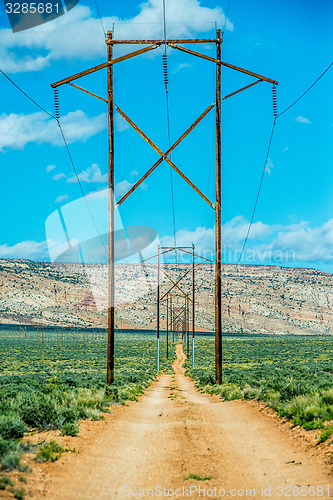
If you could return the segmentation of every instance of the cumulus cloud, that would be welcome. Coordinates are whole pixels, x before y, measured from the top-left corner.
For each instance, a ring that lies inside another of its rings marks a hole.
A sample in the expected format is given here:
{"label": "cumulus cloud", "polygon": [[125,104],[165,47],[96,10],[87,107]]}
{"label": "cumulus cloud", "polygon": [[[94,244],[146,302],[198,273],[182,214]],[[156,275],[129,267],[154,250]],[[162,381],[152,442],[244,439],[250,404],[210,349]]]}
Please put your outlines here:
{"label": "cumulus cloud", "polygon": [[46,167],[46,172],[48,173],[55,169],[57,167],[54,165],[50,165]]}
{"label": "cumulus cloud", "polygon": [[[92,166],[87,168],[87,169],[78,174],[78,178],[80,182],[93,183],[106,183],[108,179],[108,175],[106,174],[102,174],[100,169],[97,164],[92,164]],[[67,178],[67,182],[70,183],[75,183],[77,182],[77,178],[74,174],[72,177]]]}
{"label": "cumulus cloud", "polygon": [[[58,145],[64,145],[56,121],[48,117],[44,113],[38,112],[30,114],[0,114],[0,152],[9,149],[23,149],[28,143]],[[83,142],[105,129],[107,124],[106,114],[102,114],[95,117],[90,118],[80,110],[66,114],[61,120],[62,126],[67,142],[70,143],[78,141]]]}
{"label": "cumulus cloud", "polygon": [[[296,224],[284,226],[278,225],[268,225],[261,222],[253,223],[242,263],[271,264],[292,264],[299,265],[306,264],[315,266],[320,263],[331,264],[333,259],[333,218],[317,227],[311,227],[309,223],[305,221]],[[249,222],[241,216],[237,216],[222,226],[223,244],[223,259],[227,262],[237,262],[247,233]],[[199,227],[194,230],[181,229],[176,234],[177,246],[191,246],[193,242],[196,248],[196,252],[203,256],[213,259],[215,251],[215,232],[214,228]],[[162,245],[169,246],[174,244],[173,235],[168,235],[161,238]]]}
{"label": "cumulus cloud", "polygon": [[61,173],[54,175],[52,178],[52,180],[57,181],[63,178],[66,178],[66,175],[62,173]]}
{"label": "cumulus cloud", "polygon": [[115,185],[115,197],[117,198],[122,196],[131,188],[132,184],[126,180],[123,180]]}
{"label": "cumulus cloud", "polygon": [[55,203],[59,203],[59,204],[63,202],[68,200],[69,198],[69,197],[66,193],[65,195],[61,195],[56,198]]}
{"label": "cumulus cloud", "polygon": [[[79,59],[88,60],[105,57],[105,45],[101,30],[100,20],[92,16],[91,10],[86,6],[79,5],[63,16],[41,26],[13,34],[10,29],[0,29],[0,56],[2,69],[9,73],[40,71],[55,61]],[[216,23],[220,26],[225,25],[225,15],[220,7],[210,8],[201,6],[199,0],[168,0],[167,5],[168,37],[190,37],[209,30]],[[114,17],[103,17],[103,25],[109,30],[115,23],[117,38],[131,38],[136,39],[162,37],[163,32],[162,19],[162,2],[158,0],[149,0],[138,6],[139,10],[138,15],[125,19]],[[225,29],[232,30],[234,25],[227,19]],[[28,53],[22,55],[22,49],[28,49]]]}
{"label": "cumulus cloud", "polygon": [[[261,222],[255,223],[252,227],[248,244],[241,263],[275,265],[305,265],[313,267],[318,267],[322,265],[331,266],[333,257],[333,219],[330,220],[316,227],[311,227],[309,223],[305,221],[296,224],[285,226],[268,225]],[[237,216],[222,226],[223,242],[222,250],[224,262],[235,263],[238,259],[248,227],[248,221],[241,216]],[[176,232],[177,246],[190,246],[195,243],[196,253],[213,260],[215,250],[215,232],[214,228],[199,227],[194,230],[181,229]],[[6,244],[0,245],[0,258],[22,258],[34,260],[49,260],[48,246],[46,242],[24,241],[11,246]],[[162,246],[174,246],[174,235],[165,235],[160,238]],[[88,195],[88,199],[105,198],[109,190],[105,189]],[[118,195],[123,194],[130,185],[127,181],[117,184]],[[54,242],[49,241],[49,248],[58,245]]]}
{"label": "cumulus cloud", "polygon": [[275,240],[271,243],[270,248],[274,251],[278,249],[284,252],[288,250],[294,250],[297,260],[301,261],[312,262],[320,261],[321,262],[332,262],[333,256],[333,219],[330,219],[329,221],[317,227],[311,227],[308,223],[304,222],[284,228],[279,231]]}
{"label": "cumulus cloud", "polygon": [[265,166],[265,172],[266,172],[270,175],[271,175],[271,171],[274,166],[272,161],[269,157]]}
{"label": "cumulus cloud", "polygon": [[12,258],[21,259],[38,260],[42,261],[45,260],[49,260],[48,246],[46,241],[41,242],[31,241],[24,241],[11,246],[6,244],[0,245],[0,258]]}
{"label": "cumulus cloud", "polygon": [[296,117],[295,121],[303,124],[310,124],[312,123],[308,118],[301,116],[297,116],[299,117]]}
{"label": "cumulus cloud", "polygon": [[119,114],[117,114],[116,113],[114,123],[115,121],[115,130],[118,132],[122,132],[130,128],[132,126]]}
{"label": "cumulus cloud", "polygon": [[186,68],[192,67],[192,65],[187,63],[181,63],[183,64],[179,64],[175,70],[174,69],[173,74],[175,74],[182,70]]}

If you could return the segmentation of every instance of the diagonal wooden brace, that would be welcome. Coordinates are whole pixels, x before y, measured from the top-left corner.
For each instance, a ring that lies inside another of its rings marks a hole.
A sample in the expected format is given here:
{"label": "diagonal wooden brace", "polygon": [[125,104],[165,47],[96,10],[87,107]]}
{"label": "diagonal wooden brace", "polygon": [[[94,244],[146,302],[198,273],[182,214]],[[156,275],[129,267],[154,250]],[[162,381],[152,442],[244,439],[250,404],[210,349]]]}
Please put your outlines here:
{"label": "diagonal wooden brace", "polygon": [[105,99],[83,88],[75,84],[69,82],[69,85],[74,87],[92,96],[97,98],[97,99],[101,100],[106,103],[108,103],[109,102]]}
{"label": "diagonal wooden brace", "polygon": [[210,61],[218,64],[238,71],[249,75],[259,79],[273,84],[278,86],[278,82],[266,77],[247,70],[225,62],[197,52],[191,50],[180,46],[173,43],[167,43],[170,47],[190,54]]}
{"label": "diagonal wooden brace", "polygon": [[[191,272],[192,272],[192,269],[188,269],[190,270],[186,271],[178,281],[163,295],[160,300],[162,300],[166,295],[172,291],[175,287],[185,276]],[[197,267],[203,264],[203,261],[202,263],[198,263],[194,266]]]}
{"label": "diagonal wooden brace", "polygon": [[155,44],[150,46],[130,53],[107,62],[93,67],[89,69],[76,74],[72,76],[51,84],[52,89],[62,85],[82,77],[100,70],[109,66],[136,56],[157,48],[160,44]]}
{"label": "diagonal wooden brace", "polygon": [[183,296],[187,297],[190,301],[192,301],[191,297],[178,286],[166,272],[162,269],[162,271],[166,277],[167,278],[168,278],[171,283],[183,294]]}
{"label": "diagonal wooden brace", "polygon": [[119,113],[150,145],[160,156],[160,158],[136,184],[121,198],[117,204],[118,207],[150,174],[164,159],[195,191],[211,206],[211,208],[215,209],[213,204],[195,185],[168,157],[171,151],[176,148],[179,144],[195,127],[209,112],[215,105],[214,103],[205,110],[205,111],[194,123],[176,142],[168,151],[164,154],[134,122],[115,104],[114,105],[115,108]]}

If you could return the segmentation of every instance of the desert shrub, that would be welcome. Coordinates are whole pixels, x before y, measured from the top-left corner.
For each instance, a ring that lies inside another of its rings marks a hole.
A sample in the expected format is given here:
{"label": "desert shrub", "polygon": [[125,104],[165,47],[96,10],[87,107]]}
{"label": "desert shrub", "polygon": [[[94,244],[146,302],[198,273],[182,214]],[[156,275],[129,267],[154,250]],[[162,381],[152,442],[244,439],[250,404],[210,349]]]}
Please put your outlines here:
{"label": "desert shrub", "polygon": [[13,486],[14,484],[12,480],[8,476],[4,475],[5,476],[0,477],[0,490],[4,490],[7,486]]}
{"label": "desert shrub", "polygon": [[2,456],[0,460],[1,462],[1,467],[3,470],[7,470],[20,469],[20,462],[23,454],[23,450],[18,447],[15,447],[11,446],[7,452]]}
{"label": "desert shrub", "polygon": [[48,395],[41,393],[37,394],[29,392],[31,393],[27,395],[22,395],[18,405],[19,413],[22,419],[27,425],[41,429],[54,428],[58,417],[56,402]]}
{"label": "desert shrub", "polygon": [[25,497],[25,492],[23,488],[17,488],[19,489],[15,489],[11,490],[14,495],[14,498],[18,500],[23,500]]}
{"label": "desert shrub", "polygon": [[36,461],[39,462],[51,461],[52,462],[57,461],[65,450],[64,449],[61,445],[57,443],[53,440],[49,442],[42,446],[36,455]]}
{"label": "desert shrub", "polygon": [[23,437],[25,430],[26,432],[26,427],[24,423],[20,417],[16,415],[2,415],[0,418],[0,436],[4,439],[19,439]]}
{"label": "desert shrub", "polygon": [[261,395],[262,391],[260,388],[253,387],[248,385],[247,385],[242,389],[243,398],[251,400],[252,399],[259,399]]}
{"label": "desert shrub", "polygon": [[75,423],[71,422],[65,422],[60,428],[61,433],[62,435],[73,436],[73,437],[78,435],[79,433],[79,428]]}
{"label": "desert shrub", "polygon": [[329,405],[333,405],[333,388],[332,388],[328,390],[323,392],[322,394],[322,398],[323,402]]}
{"label": "desert shrub", "polygon": [[226,400],[231,400],[240,399],[242,396],[242,392],[240,388],[237,384],[233,384],[227,383],[222,385],[221,384],[219,393],[222,398]]}
{"label": "desert shrub", "polygon": [[333,424],[331,427],[330,425],[327,429],[323,430],[318,440],[318,444],[319,444],[326,441],[328,439],[333,435]]}

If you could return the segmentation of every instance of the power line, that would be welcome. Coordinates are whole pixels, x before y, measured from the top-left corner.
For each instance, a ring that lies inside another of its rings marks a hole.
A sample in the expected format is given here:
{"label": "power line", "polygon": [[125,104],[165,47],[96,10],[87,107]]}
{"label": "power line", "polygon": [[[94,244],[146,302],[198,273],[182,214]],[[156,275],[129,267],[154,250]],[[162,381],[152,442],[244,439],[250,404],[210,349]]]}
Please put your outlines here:
{"label": "power line", "polygon": [[95,221],[89,205],[81,183],[72,157],[62,128],[59,119],[47,111],[41,106],[33,99],[5,73],[0,69],[1,74],[3,74],[21,93],[46,114],[57,122],[65,146],[73,169],[78,183],[82,194],[86,204],[91,218],[98,235],[105,250],[107,251],[99,232]]}
{"label": "power line", "polygon": [[295,105],[298,101],[304,97],[316,84],[329,70],[333,65],[333,61],[324,71],[314,82],[307,90],[290,105],[283,111],[279,114],[278,113],[277,117],[283,116],[282,115]]}
{"label": "power line", "polygon": [[333,61],[310,86],[291,104],[280,113],[278,115],[276,112],[276,107],[275,86],[273,86],[273,104],[275,117],[273,125],[269,143],[266,155],[265,163],[260,181],[258,190],[251,218],[241,252],[237,262],[236,267],[238,266],[243,255],[249,236],[252,227],[255,214],[261,190],[269,154],[271,146],[277,119],[289,110],[309,92],[317,83],[329,70],[333,65]]}
{"label": "power line", "polygon": [[54,116],[50,113],[47,111],[41,106],[25,92],[24,92],[22,88],[21,88],[5,73],[0,69],[1,74],[6,77],[9,81],[11,83],[26,97],[40,109],[50,117],[54,119],[55,119],[55,116]]}
{"label": "power line", "polygon": [[228,20],[228,17],[230,8],[231,0],[229,0],[229,1],[225,17],[225,20],[224,25],[222,31],[222,38],[223,40],[224,31],[225,33],[226,24]]}
{"label": "power line", "polygon": [[276,119],[274,119],[274,121],[267,150],[264,164],[258,190],[256,197],[255,202],[247,232],[243,245],[240,255],[237,262],[236,267],[238,266],[243,255],[249,236],[252,226],[257,206],[262,186],[265,172],[270,151],[273,137],[276,124]]}
{"label": "power line", "polygon": [[80,180],[71,154],[62,128],[59,119],[55,120],[57,121],[67,152],[73,169],[78,183],[83,197],[91,218],[96,231],[104,249],[107,255],[109,253],[108,252],[101,236],[92,213]]}
{"label": "power line", "polygon": [[106,33],[102,18],[100,12],[98,5],[97,0],[95,0],[95,4],[96,8],[100,21],[101,25],[104,35],[105,39],[106,37]]}

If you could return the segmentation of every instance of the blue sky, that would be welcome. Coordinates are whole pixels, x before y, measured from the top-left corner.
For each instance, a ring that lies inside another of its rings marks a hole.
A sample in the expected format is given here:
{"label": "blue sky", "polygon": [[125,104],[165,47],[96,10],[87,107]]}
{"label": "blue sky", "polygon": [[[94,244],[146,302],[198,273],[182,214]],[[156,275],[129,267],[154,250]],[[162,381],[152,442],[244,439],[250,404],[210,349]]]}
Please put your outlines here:
{"label": "blue sky", "polygon": [[[333,218],[332,211],[333,109],[331,93],[333,74],[332,68],[310,92],[278,120],[254,222],[243,262],[308,267],[333,272]],[[46,238],[57,240],[57,231],[45,233],[45,222],[55,210],[80,198],[81,194],[55,122],[47,117],[0,75],[0,153],[1,169],[0,202],[1,214],[0,257],[15,257],[45,260],[49,258]],[[278,80],[278,112],[282,111],[304,91],[332,61],[331,51],[333,34],[330,25],[333,7],[331,2],[289,1],[278,2],[233,0],[230,5],[223,46],[223,60]],[[79,5],[59,19],[20,33],[12,33],[5,13],[0,10],[0,68],[47,110],[54,113],[51,83],[106,60],[104,37],[94,1],[81,1]],[[223,192],[223,244],[225,262],[235,262],[243,243],[260,179],[273,120],[271,84],[261,83],[256,86],[225,101],[222,108]],[[61,121],[86,194],[102,190],[107,186],[107,124],[105,104],[69,86],[59,88]],[[158,49],[152,53],[115,67],[115,101],[147,134],[164,151],[168,146],[162,64],[162,50]],[[172,143],[214,100],[214,64],[168,49],[171,132]],[[156,229],[163,243],[173,243],[170,169],[164,162],[123,205],[119,211],[124,226],[147,225]],[[177,244],[195,244],[199,252],[211,258],[214,247],[214,212],[173,173]],[[105,29],[115,28],[115,38],[158,37],[162,34],[162,0],[115,2],[98,1]],[[172,159],[214,202],[214,110],[172,154]],[[169,37],[214,36],[215,23],[223,28],[228,1],[166,0]],[[116,180],[118,197],[159,158],[155,152],[117,117],[116,122]],[[223,96],[253,81],[250,77],[223,67]],[[106,97],[106,72],[103,70],[76,83],[102,96]],[[213,56],[216,48],[196,47],[200,51]],[[104,215],[97,219],[102,233],[106,220]]]}

